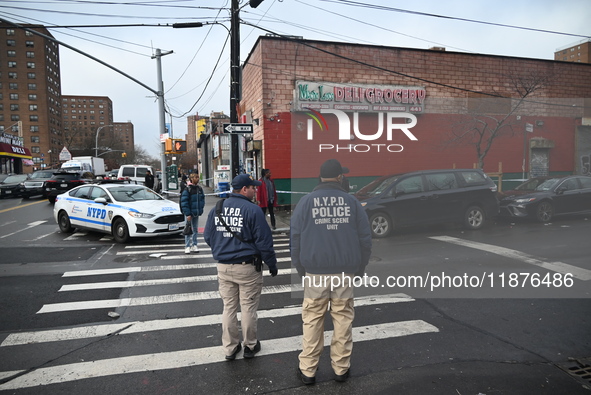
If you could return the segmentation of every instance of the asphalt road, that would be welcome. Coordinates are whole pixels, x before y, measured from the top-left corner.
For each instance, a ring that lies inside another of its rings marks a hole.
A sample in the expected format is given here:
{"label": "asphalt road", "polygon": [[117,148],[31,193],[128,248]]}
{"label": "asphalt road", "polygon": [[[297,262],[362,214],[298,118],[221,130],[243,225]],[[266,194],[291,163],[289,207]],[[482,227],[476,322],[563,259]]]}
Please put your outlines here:
{"label": "asphalt road", "polygon": [[[222,310],[211,253],[203,243],[200,254],[184,255],[181,237],[135,240],[125,245],[115,244],[110,236],[89,232],[62,234],[52,218],[52,206],[43,200],[0,200],[0,317],[0,392],[24,394],[124,393],[133,394],[323,393],[486,394],[588,394],[591,350],[591,242],[591,221],[583,218],[565,218],[549,224],[502,222],[480,231],[467,231],[451,226],[411,229],[387,239],[375,240],[366,283],[356,288],[355,340],[350,381],[343,384],[333,382],[328,349],[324,351],[315,387],[304,387],[295,376],[301,331],[299,294],[292,293],[287,234],[275,233],[275,245],[278,252],[280,275],[274,278],[266,276],[258,321],[263,351],[254,359],[225,362],[220,347],[220,314]],[[328,319],[326,329],[333,327]]]}

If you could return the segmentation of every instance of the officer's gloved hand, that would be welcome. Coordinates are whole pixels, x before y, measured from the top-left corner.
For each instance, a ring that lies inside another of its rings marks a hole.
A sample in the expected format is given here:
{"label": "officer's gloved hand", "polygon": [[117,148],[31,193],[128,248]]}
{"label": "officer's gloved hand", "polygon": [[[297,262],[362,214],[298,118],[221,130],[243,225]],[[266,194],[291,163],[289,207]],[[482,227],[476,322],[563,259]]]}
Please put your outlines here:
{"label": "officer's gloved hand", "polygon": [[269,272],[273,278],[274,277],[278,274],[278,268],[275,266],[271,268],[269,268]]}

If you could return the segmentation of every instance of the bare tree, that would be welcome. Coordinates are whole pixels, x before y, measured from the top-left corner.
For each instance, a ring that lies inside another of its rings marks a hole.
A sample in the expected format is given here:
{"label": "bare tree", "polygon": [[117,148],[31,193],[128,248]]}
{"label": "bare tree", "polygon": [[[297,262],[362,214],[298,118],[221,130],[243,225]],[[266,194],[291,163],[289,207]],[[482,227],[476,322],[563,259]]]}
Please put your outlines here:
{"label": "bare tree", "polygon": [[486,94],[474,95],[469,98],[465,117],[462,121],[452,127],[451,137],[446,143],[451,144],[466,144],[474,147],[479,168],[484,168],[484,162],[496,139],[503,135],[511,135],[515,133],[513,127],[515,123],[512,117],[522,106],[526,100],[536,92],[546,87],[551,77],[549,74],[542,74],[534,72],[525,75],[508,75],[508,84],[510,88],[511,97],[505,97],[495,94],[484,95]]}

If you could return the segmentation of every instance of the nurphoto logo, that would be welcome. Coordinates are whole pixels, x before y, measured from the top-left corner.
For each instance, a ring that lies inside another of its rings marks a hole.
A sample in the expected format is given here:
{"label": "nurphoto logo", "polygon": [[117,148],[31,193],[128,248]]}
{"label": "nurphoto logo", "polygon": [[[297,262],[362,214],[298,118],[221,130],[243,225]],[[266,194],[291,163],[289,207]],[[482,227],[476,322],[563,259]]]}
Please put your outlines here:
{"label": "nurphoto logo", "polygon": [[[378,118],[378,126],[377,131],[361,131],[359,125],[359,114],[355,112],[351,115],[343,111],[334,109],[321,109],[317,111],[306,107],[307,115],[311,117],[307,121],[307,140],[314,140],[314,120],[322,132],[329,132],[328,124],[323,114],[332,114],[336,116],[338,121],[338,140],[343,141],[343,140],[350,141],[356,139],[364,141],[375,141],[381,139],[385,131],[387,141],[392,141],[394,138],[394,132],[400,130],[410,141],[418,141],[418,139],[409,129],[417,125],[417,119],[415,115],[407,112],[379,112],[375,114]],[[333,144],[319,144],[319,152],[332,151],[337,152],[342,151],[357,152],[361,153],[375,151],[402,152],[404,148],[401,144],[386,144],[382,143],[362,144],[356,144],[350,143],[345,145]],[[401,119],[405,121],[400,122]]]}

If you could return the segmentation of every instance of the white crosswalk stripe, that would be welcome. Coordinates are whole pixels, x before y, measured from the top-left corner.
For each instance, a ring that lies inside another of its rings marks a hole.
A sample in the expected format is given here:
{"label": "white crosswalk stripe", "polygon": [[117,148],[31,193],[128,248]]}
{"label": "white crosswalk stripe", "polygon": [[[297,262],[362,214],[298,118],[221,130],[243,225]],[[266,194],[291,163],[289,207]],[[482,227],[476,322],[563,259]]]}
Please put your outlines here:
{"label": "white crosswalk stripe", "polygon": [[[213,271],[201,273],[202,270],[215,268],[217,264],[209,253],[173,256],[164,255],[160,258],[176,259],[182,261],[188,258],[200,260],[196,263],[152,265],[71,271],[63,273],[64,282],[67,278],[70,283],[62,285],[58,294],[76,295],[77,300],[60,303],[49,303],[42,306],[37,313],[46,316],[69,312],[119,308],[138,309],[142,306],[161,305],[193,301],[205,304],[214,302],[219,303],[220,296],[217,290],[143,296],[85,300],[84,293],[94,291],[93,296],[100,295],[101,290],[148,287],[146,293],[166,292],[168,286],[194,283],[200,287],[206,287],[218,280]],[[0,372],[0,390],[12,390],[141,372],[156,371],[219,363],[223,361],[223,354],[218,346],[211,347],[210,343],[202,347],[163,352],[128,355],[117,357],[107,354],[94,360],[43,366],[29,370],[29,366],[10,366],[10,370]],[[0,345],[0,357],[25,350],[30,354],[33,347],[41,348],[62,342],[85,341],[113,336],[137,337],[149,332],[167,337],[180,328],[209,328],[222,325],[221,310],[218,314],[207,314],[162,320],[159,315],[144,321],[134,321],[75,326],[66,328],[54,328],[9,334]],[[301,286],[291,284],[288,276],[294,274],[289,265],[289,249],[281,249],[278,262],[286,265],[280,268],[278,275],[273,281],[283,284],[263,286],[263,293],[280,302],[272,304],[273,308],[258,310],[259,320],[295,320],[300,322],[301,306],[298,301],[289,297],[289,293],[301,291]],[[404,321],[375,323],[368,325],[354,321],[354,342],[368,342],[407,336],[439,332],[438,328],[421,319],[408,319]],[[262,351],[256,356],[261,357],[301,350],[301,333],[281,333],[281,337],[264,339]],[[362,308],[373,306],[379,312],[385,305],[413,303],[413,297],[403,294],[395,294],[363,296],[355,299],[355,307]],[[129,256],[159,254],[169,250],[182,249],[183,245],[175,239],[174,244],[140,245],[125,246],[124,251],[138,253],[120,255]],[[129,277],[115,281],[101,281],[103,276]],[[329,345],[333,332],[325,332],[325,345]],[[180,270],[195,271],[177,276],[173,275]],[[270,276],[267,270],[263,275]]]}

